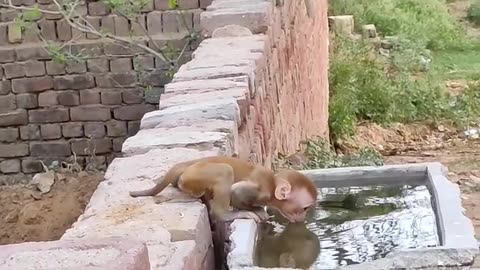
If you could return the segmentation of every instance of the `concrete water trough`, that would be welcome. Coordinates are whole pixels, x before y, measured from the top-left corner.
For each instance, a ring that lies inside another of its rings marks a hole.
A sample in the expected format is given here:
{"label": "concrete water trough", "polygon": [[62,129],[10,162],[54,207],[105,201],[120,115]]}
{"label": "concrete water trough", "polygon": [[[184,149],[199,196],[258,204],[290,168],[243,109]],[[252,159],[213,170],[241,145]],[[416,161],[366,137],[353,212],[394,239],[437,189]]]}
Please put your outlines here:
{"label": "concrete water trough", "polygon": [[[331,269],[360,269],[364,270],[401,269],[469,269],[469,265],[473,264],[474,258],[478,253],[478,246],[472,223],[464,214],[458,186],[447,179],[447,169],[441,163],[418,163],[416,164],[392,165],[373,167],[352,167],[329,169],[307,170],[300,172],[311,178],[319,188],[331,188],[335,189],[352,187],[400,185],[413,186],[423,186],[428,196],[427,201],[430,207],[431,217],[430,223],[435,235],[435,244],[430,246],[425,245],[418,248],[393,247],[384,255],[355,264],[337,265]],[[227,263],[230,270],[249,269],[267,269],[256,266],[256,247],[259,240],[259,226],[251,220],[235,220],[230,227],[231,233],[229,237],[230,247],[227,257]],[[309,269],[328,269],[324,267],[319,267],[318,260]],[[322,244],[322,235],[318,234],[318,242]],[[294,268],[275,268],[279,269],[296,269]]]}

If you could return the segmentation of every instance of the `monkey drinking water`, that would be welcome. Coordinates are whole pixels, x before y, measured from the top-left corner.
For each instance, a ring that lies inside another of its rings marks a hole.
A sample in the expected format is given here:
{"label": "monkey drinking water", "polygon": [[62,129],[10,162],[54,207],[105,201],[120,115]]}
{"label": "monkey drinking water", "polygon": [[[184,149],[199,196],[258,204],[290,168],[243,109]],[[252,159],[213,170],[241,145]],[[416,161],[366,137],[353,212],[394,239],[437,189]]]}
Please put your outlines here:
{"label": "monkey drinking water", "polygon": [[[212,216],[218,220],[229,221],[239,218],[253,219],[258,222],[267,219],[268,216],[263,209],[263,205],[275,208],[291,222],[299,222],[305,220],[305,212],[314,205],[317,194],[316,188],[310,180],[302,174],[295,171],[283,171],[275,175],[270,169],[235,158],[223,156],[214,156],[179,163],[173,166],[159,182],[152,188],[147,190],[130,192],[131,197],[148,196],[153,196],[161,192],[170,184],[190,195],[197,198],[208,197]],[[239,210],[233,211],[230,207],[231,205]]]}

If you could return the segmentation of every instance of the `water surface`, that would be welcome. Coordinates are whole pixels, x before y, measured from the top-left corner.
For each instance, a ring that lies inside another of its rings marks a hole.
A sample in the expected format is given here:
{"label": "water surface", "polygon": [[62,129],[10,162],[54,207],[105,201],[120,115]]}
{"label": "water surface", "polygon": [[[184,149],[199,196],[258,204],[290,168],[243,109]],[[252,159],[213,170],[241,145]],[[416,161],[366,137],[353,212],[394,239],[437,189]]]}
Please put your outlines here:
{"label": "water surface", "polygon": [[[383,257],[393,250],[402,249],[433,247],[439,244],[435,215],[431,201],[431,196],[426,186],[375,186],[339,188],[327,188],[319,189],[320,200],[317,207],[304,225],[281,224],[274,221],[269,224],[262,225],[260,229],[260,238],[257,244],[256,261],[258,265],[268,267],[304,267],[308,264],[313,265],[310,269],[334,269],[340,265],[356,264],[369,261]],[[294,265],[300,263],[304,265]]]}

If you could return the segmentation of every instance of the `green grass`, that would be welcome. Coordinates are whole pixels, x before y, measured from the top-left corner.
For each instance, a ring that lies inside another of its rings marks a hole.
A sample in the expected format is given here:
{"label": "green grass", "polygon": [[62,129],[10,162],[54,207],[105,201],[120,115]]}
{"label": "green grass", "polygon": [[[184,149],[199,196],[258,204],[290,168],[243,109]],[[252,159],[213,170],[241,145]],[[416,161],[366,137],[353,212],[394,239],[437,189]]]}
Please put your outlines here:
{"label": "green grass", "polygon": [[480,26],[480,0],[474,0],[471,4],[467,11],[467,19],[476,25]]}
{"label": "green grass", "polygon": [[[393,122],[409,122],[429,120],[437,121],[450,120],[460,125],[464,125],[480,116],[480,86],[472,83],[465,92],[456,97],[449,96],[444,85],[445,80],[454,79],[478,80],[480,76],[480,43],[467,38],[464,30],[448,12],[445,0],[329,0],[329,15],[354,14],[356,26],[373,23],[382,36],[396,36],[400,38],[391,52],[391,58],[380,57],[372,51],[372,47],[368,44],[339,36],[335,36],[330,44],[331,48],[329,75],[330,90],[329,123],[332,139],[353,135],[356,122],[366,120],[381,124],[387,124]],[[421,57],[431,58],[432,62],[427,66],[420,64]]]}
{"label": "green grass", "polygon": [[476,50],[466,51],[457,51],[453,50],[449,51],[441,50],[443,51],[437,51],[433,53],[433,69],[438,72],[440,77],[447,80],[451,79],[455,79],[478,80],[480,77],[480,51]]}

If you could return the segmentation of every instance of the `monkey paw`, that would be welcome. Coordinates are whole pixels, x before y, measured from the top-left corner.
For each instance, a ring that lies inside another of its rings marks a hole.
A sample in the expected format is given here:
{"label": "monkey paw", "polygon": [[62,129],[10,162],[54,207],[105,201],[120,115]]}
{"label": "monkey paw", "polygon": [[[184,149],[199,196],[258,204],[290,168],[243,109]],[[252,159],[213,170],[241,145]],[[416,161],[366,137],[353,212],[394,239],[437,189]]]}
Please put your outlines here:
{"label": "monkey paw", "polygon": [[236,212],[231,212],[223,217],[223,221],[232,221],[235,219],[252,219],[256,221],[254,222],[260,223],[261,221],[260,217],[255,213],[251,211],[234,211]]}

